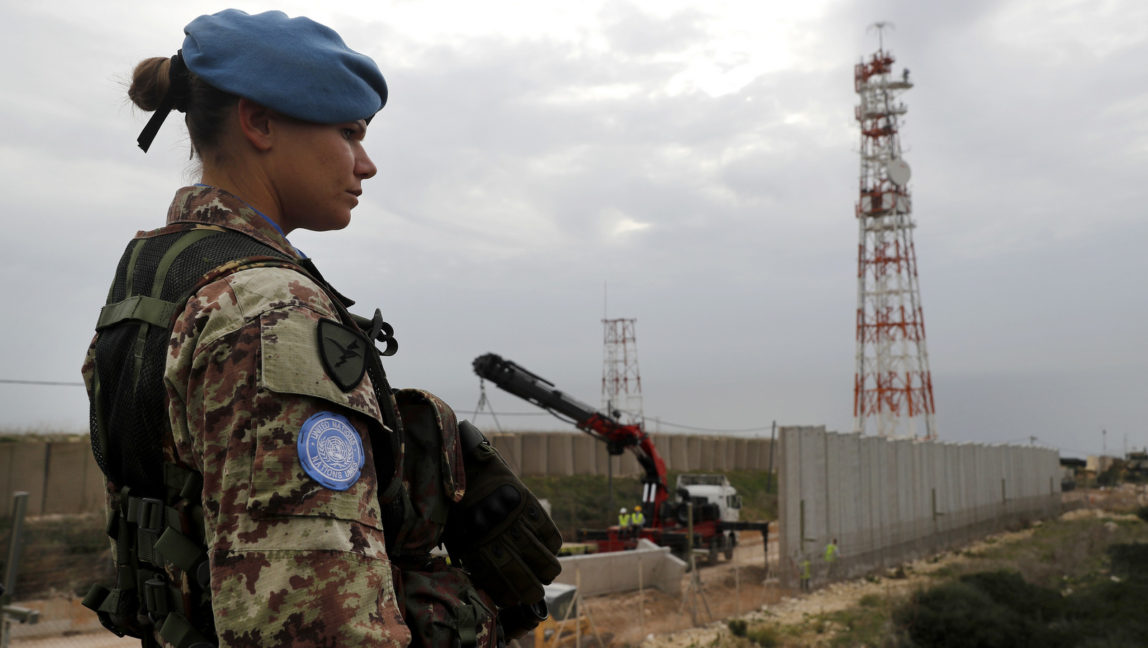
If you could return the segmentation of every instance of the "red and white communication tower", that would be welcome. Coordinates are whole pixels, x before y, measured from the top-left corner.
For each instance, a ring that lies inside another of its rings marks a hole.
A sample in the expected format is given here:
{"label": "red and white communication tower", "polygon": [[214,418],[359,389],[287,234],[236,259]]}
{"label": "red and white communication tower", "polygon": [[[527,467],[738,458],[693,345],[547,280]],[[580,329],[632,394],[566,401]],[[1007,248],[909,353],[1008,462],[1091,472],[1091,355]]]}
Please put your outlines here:
{"label": "red and white communication tower", "polygon": [[912,231],[915,226],[911,216],[910,167],[902,157],[899,133],[900,122],[907,109],[897,96],[912,87],[907,68],[898,75],[891,74],[894,57],[883,48],[882,30],[889,24],[877,23],[879,51],[855,66],[855,89],[861,101],[854,111],[861,133],[859,200],[855,208],[859,227],[858,266],[858,296],[856,318],[856,367],[854,393],[854,431],[892,437],[936,438],[933,396]]}
{"label": "red and white communication tower", "polygon": [[604,410],[608,413],[620,412],[621,421],[628,424],[642,423],[643,419],[643,409],[640,374],[638,364],[636,338],[636,319],[603,319],[604,331],[604,351],[602,389],[602,401]]}

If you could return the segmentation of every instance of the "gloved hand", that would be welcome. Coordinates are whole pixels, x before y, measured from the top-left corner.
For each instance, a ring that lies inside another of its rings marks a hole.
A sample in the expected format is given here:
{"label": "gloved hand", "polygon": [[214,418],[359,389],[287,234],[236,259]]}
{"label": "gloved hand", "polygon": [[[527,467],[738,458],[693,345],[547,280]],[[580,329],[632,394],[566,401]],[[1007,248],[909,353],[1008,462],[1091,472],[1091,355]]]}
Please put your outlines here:
{"label": "gloved hand", "polygon": [[491,596],[499,606],[530,605],[544,599],[544,589],[562,570],[556,556],[562,542],[560,532],[538,500],[513,472],[493,447],[471,423],[461,420],[459,430],[463,443],[467,488],[462,500],[452,506],[443,537],[446,547],[452,558],[470,573],[472,581]]}

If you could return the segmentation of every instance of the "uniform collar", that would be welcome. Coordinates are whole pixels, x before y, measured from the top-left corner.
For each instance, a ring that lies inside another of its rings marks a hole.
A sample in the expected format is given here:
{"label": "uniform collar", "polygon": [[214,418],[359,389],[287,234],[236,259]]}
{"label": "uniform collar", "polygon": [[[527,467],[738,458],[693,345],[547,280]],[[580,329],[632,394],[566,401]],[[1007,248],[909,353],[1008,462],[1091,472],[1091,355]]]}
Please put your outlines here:
{"label": "uniform collar", "polygon": [[220,188],[200,184],[179,189],[176,193],[167,216],[167,223],[188,222],[219,226],[238,231],[253,237],[288,255],[304,260],[307,256],[293,246],[276,223],[238,197]]}

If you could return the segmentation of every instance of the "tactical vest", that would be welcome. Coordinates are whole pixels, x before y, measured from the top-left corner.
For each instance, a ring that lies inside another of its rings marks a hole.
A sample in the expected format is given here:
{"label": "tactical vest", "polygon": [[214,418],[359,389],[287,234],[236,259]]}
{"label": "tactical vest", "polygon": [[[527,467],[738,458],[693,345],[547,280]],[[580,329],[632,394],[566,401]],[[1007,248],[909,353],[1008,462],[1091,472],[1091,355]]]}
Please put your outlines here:
{"label": "tactical vest", "polygon": [[[370,349],[377,340],[387,345],[383,352],[367,354],[367,367],[384,422],[395,434],[370,426],[384,532],[398,596],[415,646],[492,646],[521,634],[544,618],[543,587],[561,571],[556,556],[562,538],[552,520],[475,427],[457,421],[449,406],[427,392],[407,389],[392,393],[378,356],[395,353],[393,332],[377,310],[371,321],[348,313],[349,302],[328,285],[310,262],[296,260],[242,233],[212,226],[179,223],[133,240],[125,252],[97,326],[90,440],[98,464],[116,492],[107,530],[115,545],[116,581],[112,587],[96,585],[84,600],[111,632],[141,638],[144,647],[156,646],[153,631],[178,648],[211,648],[215,638],[201,503],[202,475],[163,461],[162,439],[170,434],[163,378],[172,326],[189,298],[205,285],[237,271],[260,266],[287,267],[307,275],[326,290],[345,325],[362,330]],[[430,551],[442,543],[449,549],[452,561]]]}
{"label": "tactical vest", "polygon": [[[139,637],[145,647],[155,646],[154,631],[177,648],[207,648],[215,644],[201,500],[202,476],[197,472],[163,461],[163,438],[170,436],[164,377],[168,346],[174,322],[198,289],[229,274],[254,267],[285,267],[304,273],[326,288],[346,325],[369,327],[371,336],[393,343],[390,328],[377,312],[374,322],[349,315],[339,294],[328,286],[308,260],[301,262],[243,233],[214,226],[183,223],[172,225],[132,240],[120,261],[106,303],[98,318],[90,425],[92,451],[111,488],[118,489],[111,497],[107,531],[115,546],[116,581],[111,587],[96,585],[84,599],[84,605],[96,611],[102,624],[117,635]],[[401,454],[398,435],[384,435],[372,434],[385,525],[394,526],[404,515],[396,495],[402,484],[397,476]],[[368,354],[368,367],[385,423],[393,430],[401,429],[377,354]],[[394,353],[393,344],[384,353]]]}

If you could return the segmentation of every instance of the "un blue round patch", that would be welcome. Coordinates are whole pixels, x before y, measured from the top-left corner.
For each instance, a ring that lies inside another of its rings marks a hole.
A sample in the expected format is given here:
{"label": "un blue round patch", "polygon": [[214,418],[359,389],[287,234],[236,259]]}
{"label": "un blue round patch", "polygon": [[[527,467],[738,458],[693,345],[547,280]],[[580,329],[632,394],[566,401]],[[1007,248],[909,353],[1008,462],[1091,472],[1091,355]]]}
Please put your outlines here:
{"label": "un blue round patch", "polygon": [[303,468],[308,475],[327,488],[335,490],[347,490],[359,478],[366,455],[359,434],[344,416],[330,412],[320,412],[310,417],[303,425],[297,440],[298,457]]}

